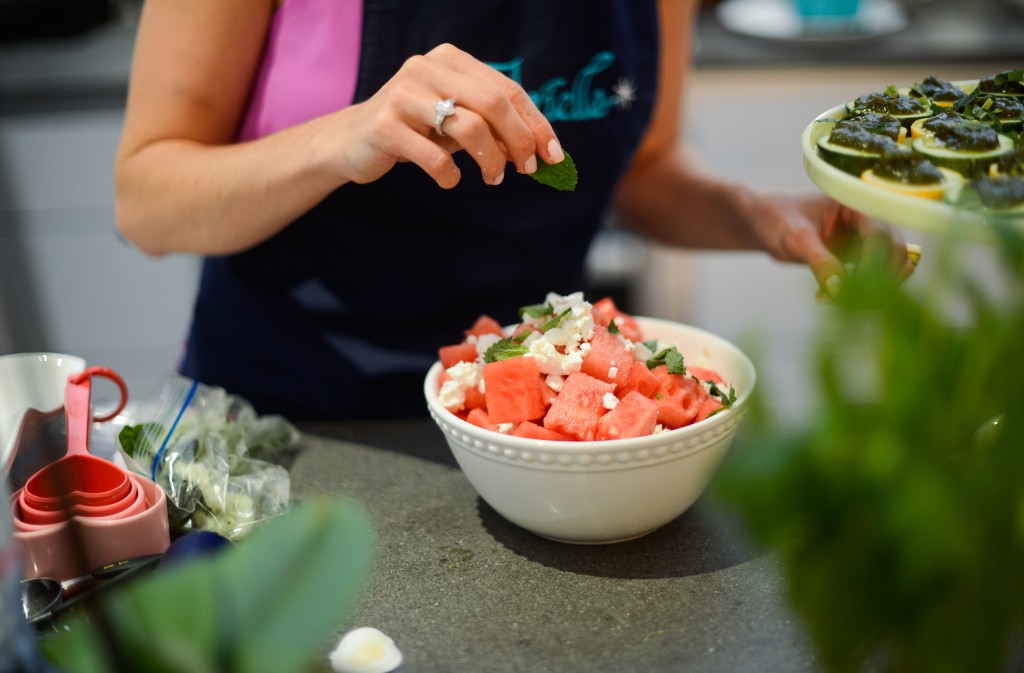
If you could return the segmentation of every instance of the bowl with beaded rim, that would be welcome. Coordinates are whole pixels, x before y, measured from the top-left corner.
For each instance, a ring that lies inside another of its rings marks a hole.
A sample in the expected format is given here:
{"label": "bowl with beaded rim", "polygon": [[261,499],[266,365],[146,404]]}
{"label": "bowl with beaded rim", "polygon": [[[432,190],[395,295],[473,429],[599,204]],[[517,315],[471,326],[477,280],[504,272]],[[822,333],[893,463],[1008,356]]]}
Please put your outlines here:
{"label": "bowl with beaded rim", "polygon": [[735,345],[705,330],[680,323],[638,316],[636,320],[645,338],[674,343],[686,359],[718,372],[735,389],[736,397],[731,406],[703,420],[678,428],[640,437],[586,441],[545,440],[514,436],[477,426],[446,409],[439,400],[439,386],[445,368],[436,361],[424,380],[424,391],[430,416],[441,430],[459,466],[481,498],[507,520],[546,539],[579,544],[608,544],[641,537],[676,519],[702,495],[725,456],[747,411],[756,380],[756,371],[750,359]]}

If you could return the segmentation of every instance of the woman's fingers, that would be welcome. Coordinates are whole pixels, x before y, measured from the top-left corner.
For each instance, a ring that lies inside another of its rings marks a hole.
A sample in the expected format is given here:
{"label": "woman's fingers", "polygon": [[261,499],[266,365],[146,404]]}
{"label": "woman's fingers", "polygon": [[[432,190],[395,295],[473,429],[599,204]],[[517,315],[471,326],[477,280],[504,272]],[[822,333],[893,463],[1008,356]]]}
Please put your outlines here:
{"label": "woman's fingers", "polygon": [[466,151],[480,167],[483,179],[487,184],[496,185],[502,183],[508,158],[507,151],[501,147],[499,140],[495,138],[488,123],[480,115],[469,109],[458,109],[455,115],[449,117],[444,121],[443,128],[445,135]]}
{"label": "woman's fingers", "polygon": [[[441,45],[427,54],[410,57],[398,71],[373,97],[349,110],[351,124],[346,126],[345,134],[357,138],[357,148],[348,152],[348,168],[344,171],[359,183],[379,178],[398,161],[409,161],[419,166],[443,187],[450,188],[459,181],[458,171],[451,157],[455,151],[465,150],[480,167],[482,178],[487,184],[501,184],[509,160],[522,173],[534,173],[538,159],[555,163],[565,158],[552,128],[522,87],[496,70],[451,45]],[[453,101],[452,107],[443,105],[449,98]]]}
{"label": "woman's fingers", "polygon": [[565,158],[560,145],[550,124],[533,102],[529,95],[519,84],[463,51],[449,44],[443,44],[430,51],[427,58],[435,58],[452,71],[463,76],[465,81],[455,83],[463,98],[456,97],[456,103],[473,110],[490,124],[509,152],[509,157],[521,172],[532,172],[527,162],[537,154],[547,163],[558,163]]}

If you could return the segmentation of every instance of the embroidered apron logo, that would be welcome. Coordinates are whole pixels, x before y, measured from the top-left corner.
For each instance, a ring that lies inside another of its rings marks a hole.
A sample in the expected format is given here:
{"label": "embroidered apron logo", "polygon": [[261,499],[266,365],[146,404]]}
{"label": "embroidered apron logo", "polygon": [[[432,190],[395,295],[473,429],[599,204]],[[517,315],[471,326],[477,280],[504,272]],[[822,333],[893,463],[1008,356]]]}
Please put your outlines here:
{"label": "embroidered apron logo", "polygon": [[[614,54],[608,50],[596,53],[585,66],[581,68],[571,82],[563,77],[553,78],[542,84],[535,90],[527,92],[543,114],[551,121],[582,121],[605,118],[613,108],[629,109],[636,98],[635,84],[631,78],[621,77],[611,91],[593,85],[594,77],[607,69],[615,60]],[[509,61],[489,64],[519,84],[523,84],[522,75],[523,57]]]}

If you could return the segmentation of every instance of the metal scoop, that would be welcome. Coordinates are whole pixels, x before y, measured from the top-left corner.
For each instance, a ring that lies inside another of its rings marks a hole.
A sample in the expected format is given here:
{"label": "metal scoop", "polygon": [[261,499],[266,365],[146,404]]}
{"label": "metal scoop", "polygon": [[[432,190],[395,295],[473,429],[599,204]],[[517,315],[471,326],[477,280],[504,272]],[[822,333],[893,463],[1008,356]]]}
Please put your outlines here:
{"label": "metal scoop", "polygon": [[120,577],[127,577],[141,571],[156,566],[161,560],[164,554],[153,554],[126,560],[98,568],[88,575],[74,578],[61,582],[53,578],[39,577],[21,580],[22,611],[29,624],[50,620],[87,598],[91,593],[90,587],[99,580],[108,580],[108,584]]}
{"label": "metal scoop", "polygon": [[90,575],[70,579],[63,582],[47,577],[37,577],[20,581],[22,610],[26,619],[30,620],[41,614],[51,611],[61,602],[66,594],[70,596],[81,586],[87,583],[92,583],[95,579]]}
{"label": "metal scoop", "polygon": [[[224,551],[233,545],[230,540],[214,532],[201,530],[186,534],[173,542],[164,553],[141,556],[105,565],[92,571],[89,575],[60,582],[52,578],[38,577],[21,581],[22,609],[27,621],[33,624],[47,623],[70,608],[89,598],[96,591],[114,586],[147,569],[157,566],[171,566]],[[87,586],[96,582],[96,587]]]}

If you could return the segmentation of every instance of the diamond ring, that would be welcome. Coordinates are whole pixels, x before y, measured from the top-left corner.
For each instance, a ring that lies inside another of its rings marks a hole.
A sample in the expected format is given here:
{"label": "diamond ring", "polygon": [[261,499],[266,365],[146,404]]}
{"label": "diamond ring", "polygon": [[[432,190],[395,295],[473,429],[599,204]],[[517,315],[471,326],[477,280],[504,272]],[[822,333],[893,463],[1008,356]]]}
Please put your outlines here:
{"label": "diamond ring", "polygon": [[440,100],[434,103],[435,117],[435,127],[436,131],[439,136],[445,136],[442,127],[443,122],[447,117],[455,114],[455,101],[453,97],[448,99]]}

